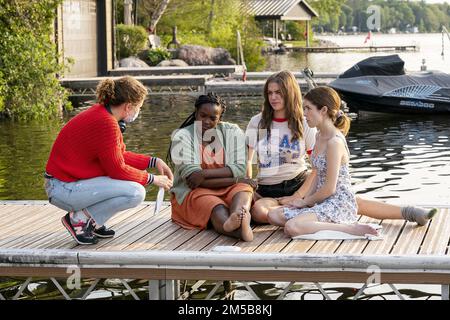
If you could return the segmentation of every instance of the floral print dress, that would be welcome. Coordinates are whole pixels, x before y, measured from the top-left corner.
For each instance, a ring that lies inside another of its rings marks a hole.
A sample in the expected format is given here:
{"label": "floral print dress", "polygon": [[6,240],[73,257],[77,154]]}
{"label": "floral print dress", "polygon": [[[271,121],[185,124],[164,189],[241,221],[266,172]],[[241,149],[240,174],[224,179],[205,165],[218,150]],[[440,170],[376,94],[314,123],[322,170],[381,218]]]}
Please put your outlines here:
{"label": "floral print dress", "polygon": [[[351,189],[351,181],[348,162],[340,166],[339,171],[336,188],[336,192],[322,202],[316,204],[312,207],[301,208],[289,207],[284,207],[284,214],[286,219],[288,220],[302,214],[312,213],[316,214],[318,221],[324,222],[343,223],[353,223],[357,221],[357,208],[356,197],[354,193]],[[317,170],[318,180],[316,190],[320,189],[325,184],[327,169],[327,163],[326,154],[316,154],[313,152],[311,159],[313,167]],[[336,135],[343,139],[348,153],[348,149],[344,136]]]}

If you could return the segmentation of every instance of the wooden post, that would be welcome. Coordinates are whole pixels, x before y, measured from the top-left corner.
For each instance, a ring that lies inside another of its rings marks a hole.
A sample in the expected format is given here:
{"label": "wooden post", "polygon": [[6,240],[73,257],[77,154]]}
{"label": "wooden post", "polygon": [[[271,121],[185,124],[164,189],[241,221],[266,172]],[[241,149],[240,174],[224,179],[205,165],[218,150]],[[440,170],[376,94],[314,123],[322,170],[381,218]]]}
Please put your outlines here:
{"label": "wooden post", "polygon": [[276,48],[278,48],[278,20],[275,20],[275,34]]}
{"label": "wooden post", "polygon": [[441,300],[449,300],[449,284],[442,284],[441,287]]}
{"label": "wooden post", "polygon": [[131,0],[125,0],[124,3],[124,24],[127,25],[131,25],[133,24],[132,19],[132,7],[133,1]]}
{"label": "wooden post", "polygon": [[306,47],[310,47],[309,29],[309,22],[310,21],[306,20]]}
{"label": "wooden post", "polygon": [[276,39],[275,38],[275,20],[273,20],[272,23],[272,29],[273,33],[272,34],[272,38]]}

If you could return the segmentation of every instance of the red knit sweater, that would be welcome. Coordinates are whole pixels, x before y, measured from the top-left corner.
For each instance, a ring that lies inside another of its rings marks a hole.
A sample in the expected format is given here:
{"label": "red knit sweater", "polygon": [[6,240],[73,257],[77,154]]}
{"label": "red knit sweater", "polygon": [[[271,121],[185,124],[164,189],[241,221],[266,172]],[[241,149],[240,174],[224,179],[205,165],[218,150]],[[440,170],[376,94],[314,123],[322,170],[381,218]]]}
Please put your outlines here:
{"label": "red knit sweater", "polygon": [[106,109],[103,105],[96,104],[73,118],[64,126],[54,142],[46,167],[47,173],[62,181],[69,182],[103,176],[108,176],[113,179],[133,181],[145,185],[149,179],[149,175],[145,170],[149,165],[151,157],[127,151],[117,121]]}

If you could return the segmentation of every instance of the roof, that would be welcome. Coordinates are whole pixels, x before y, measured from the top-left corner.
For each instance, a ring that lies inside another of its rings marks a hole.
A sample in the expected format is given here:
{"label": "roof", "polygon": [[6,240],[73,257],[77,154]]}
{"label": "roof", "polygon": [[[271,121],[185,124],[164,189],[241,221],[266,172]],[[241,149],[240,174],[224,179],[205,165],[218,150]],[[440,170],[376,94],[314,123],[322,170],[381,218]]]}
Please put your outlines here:
{"label": "roof", "polygon": [[258,19],[270,19],[293,20],[310,20],[311,18],[319,16],[315,10],[304,0],[245,0],[244,4],[251,15],[254,15]]}

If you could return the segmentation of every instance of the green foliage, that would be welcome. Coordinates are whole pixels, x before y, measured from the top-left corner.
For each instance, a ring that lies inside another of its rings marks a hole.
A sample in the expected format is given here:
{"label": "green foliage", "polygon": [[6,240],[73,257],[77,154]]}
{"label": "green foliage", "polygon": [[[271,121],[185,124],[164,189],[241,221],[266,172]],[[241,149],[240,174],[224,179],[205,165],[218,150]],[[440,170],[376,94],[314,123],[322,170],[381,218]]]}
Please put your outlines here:
{"label": "green foliage", "polygon": [[22,1],[0,0],[0,117],[12,117],[21,119],[40,118],[47,118],[61,114],[62,106],[71,107],[67,100],[68,94],[60,85],[55,75],[65,72],[62,64],[58,62],[55,45],[52,39],[53,31],[53,25],[56,15],[56,8],[63,0]]}
{"label": "green foliage", "polygon": [[159,63],[164,60],[170,59],[171,58],[171,54],[167,49],[163,48],[159,47],[161,48],[150,49],[148,52],[148,62],[149,60],[151,66],[155,66]]}
{"label": "green foliage", "polygon": [[1,70],[0,71],[0,115],[3,112],[4,108],[4,96],[6,91],[5,82],[3,78],[3,76]]}
{"label": "green foliage", "polygon": [[305,27],[303,23],[302,24],[296,21],[287,21],[286,24],[287,33],[290,34],[293,40],[302,40],[306,37],[304,35],[305,31]]}
{"label": "green foliage", "polygon": [[395,28],[400,31],[406,31],[412,27],[418,27],[421,32],[439,32],[442,25],[450,27],[450,3],[434,4],[428,4],[422,1],[377,0],[316,0],[309,3],[318,11],[320,17],[314,21],[314,25],[317,31],[328,31],[335,32],[340,29],[350,30],[355,25],[359,31],[365,32],[368,31],[367,26],[368,15],[366,11],[369,6],[376,5],[381,8],[381,31],[385,32],[392,28]]}
{"label": "green foliage", "polygon": [[117,36],[117,45],[118,55],[119,59],[137,55],[138,53],[146,47],[147,43],[147,33],[145,29],[141,26],[129,25],[120,24],[116,26]]}
{"label": "green foliage", "polygon": [[261,53],[263,45],[261,30],[257,27],[253,17],[243,14],[240,0],[172,0],[157,26],[158,34],[163,42],[167,44],[172,38],[172,27],[176,25],[178,29],[177,39],[182,44],[193,44],[214,47],[221,47],[227,49],[235,60],[237,60],[237,43],[236,32],[240,30],[244,54],[244,58],[248,69],[252,71],[264,69],[265,65],[265,61]]}

